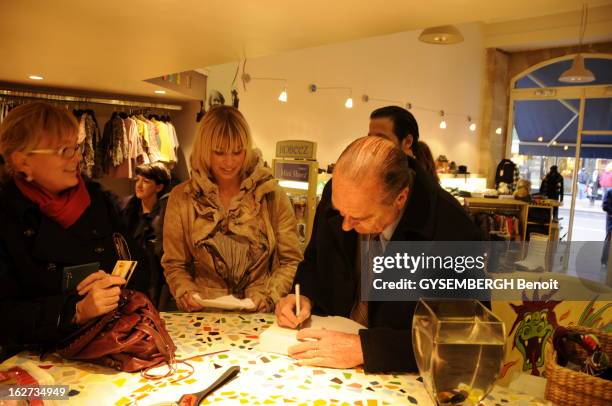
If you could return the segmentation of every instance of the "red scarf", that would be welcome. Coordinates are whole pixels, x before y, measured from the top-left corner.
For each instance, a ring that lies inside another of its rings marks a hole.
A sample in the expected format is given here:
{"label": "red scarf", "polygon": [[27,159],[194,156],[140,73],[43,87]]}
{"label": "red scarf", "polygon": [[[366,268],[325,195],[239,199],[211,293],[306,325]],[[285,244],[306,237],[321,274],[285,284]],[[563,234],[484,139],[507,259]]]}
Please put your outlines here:
{"label": "red scarf", "polygon": [[83,180],[79,174],[77,185],[57,195],[53,195],[34,183],[25,181],[22,176],[14,176],[15,184],[24,196],[33,202],[37,204],[41,212],[58,223],[65,229],[71,226],[76,222],[91,203],[90,196]]}

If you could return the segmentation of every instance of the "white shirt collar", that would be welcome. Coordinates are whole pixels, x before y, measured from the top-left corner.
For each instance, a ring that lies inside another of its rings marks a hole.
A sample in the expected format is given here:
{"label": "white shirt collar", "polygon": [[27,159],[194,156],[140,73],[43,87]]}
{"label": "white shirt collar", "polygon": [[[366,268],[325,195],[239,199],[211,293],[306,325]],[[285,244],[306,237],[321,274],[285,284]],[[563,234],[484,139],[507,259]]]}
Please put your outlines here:
{"label": "white shirt collar", "polygon": [[405,206],[404,206],[400,212],[396,220],[391,224],[384,229],[380,235],[380,239],[383,246],[383,249],[386,248],[386,243],[391,240],[396,228],[404,214]]}

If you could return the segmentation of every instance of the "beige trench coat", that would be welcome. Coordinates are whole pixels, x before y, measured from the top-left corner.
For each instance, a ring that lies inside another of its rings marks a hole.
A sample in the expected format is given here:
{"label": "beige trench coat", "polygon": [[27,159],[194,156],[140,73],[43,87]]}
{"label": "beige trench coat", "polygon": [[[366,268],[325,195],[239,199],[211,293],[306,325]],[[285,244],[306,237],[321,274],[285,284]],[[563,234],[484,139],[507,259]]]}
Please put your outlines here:
{"label": "beige trench coat", "polygon": [[[239,194],[233,198],[227,211],[221,208],[217,186],[206,177],[200,177],[197,183],[192,179],[176,186],[170,194],[164,219],[163,240],[164,253],[162,261],[165,276],[171,292],[175,298],[180,298],[186,291],[196,291],[205,299],[211,299],[230,294],[264,300],[268,311],[272,311],[276,302],[290,292],[298,263],[302,260],[293,208],[287,196],[269,170],[257,162],[249,177],[242,181]],[[229,241],[224,236],[230,236],[243,250],[234,251],[220,246],[219,240]],[[246,269],[237,276],[232,266],[237,262],[247,263]],[[240,258],[235,258],[236,251],[241,253]],[[239,287],[235,280],[240,280]]]}

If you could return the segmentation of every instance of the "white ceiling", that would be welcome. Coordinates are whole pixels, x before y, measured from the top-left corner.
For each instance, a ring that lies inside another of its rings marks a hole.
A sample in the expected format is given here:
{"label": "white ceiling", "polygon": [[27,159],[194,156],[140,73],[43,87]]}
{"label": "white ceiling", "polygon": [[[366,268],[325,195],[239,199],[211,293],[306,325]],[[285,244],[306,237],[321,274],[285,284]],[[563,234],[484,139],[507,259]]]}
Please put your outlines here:
{"label": "white ceiling", "polygon": [[[485,45],[512,48],[534,36],[546,44],[562,44],[568,35],[577,35],[578,11],[583,1],[569,0],[522,0],[502,1],[480,0],[434,0],[424,1],[402,0],[308,0],[107,0],[103,2],[82,0],[0,0],[0,81],[33,84],[26,76],[38,73],[46,78],[37,85],[114,93],[152,96],[156,86],[142,81],[165,74],[239,60],[245,55],[250,58],[279,53],[290,50],[412,30],[436,25],[481,22],[485,25]],[[603,38],[612,38],[609,20],[606,16],[598,29]],[[591,8],[611,4],[611,0],[593,0],[588,2]],[[528,23],[532,19],[543,24],[546,35]],[[522,20],[525,27],[517,29],[514,20]],[[168,98],[180,99],[181,95],[169,93]],[[550,15],[565,16],[558,20]]]}

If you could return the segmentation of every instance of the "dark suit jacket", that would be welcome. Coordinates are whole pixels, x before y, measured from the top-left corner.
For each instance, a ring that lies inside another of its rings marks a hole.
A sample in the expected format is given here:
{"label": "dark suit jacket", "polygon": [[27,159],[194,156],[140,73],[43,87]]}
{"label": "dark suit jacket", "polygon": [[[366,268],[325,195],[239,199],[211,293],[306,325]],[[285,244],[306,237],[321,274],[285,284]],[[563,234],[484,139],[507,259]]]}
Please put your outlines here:
{"label": "dark suit jacket", "polygon": [[[312,300],[314,314],[349,316],[354,303],[357,283],[356,260],[358,234],[353,230],[349,232],[342,231],[342,217],[331,205],[332,179],[325,186],[322,198],[316,212],[311,240],[306,249],[303,260],[298,267],[295,283],[300,283],[302,293]],[[478,241],[482,239],[481,232],[454,198],[440,187],[413,159],[409,158],[410,165],[415,171],[415,179],[404,214],[392,237],[392,241]],[[368,313],[369,328],[359,331],[364,357],[364,368],[366,372],[417,371],[413,354],[411,331],[415,302],[369,302]]]}

